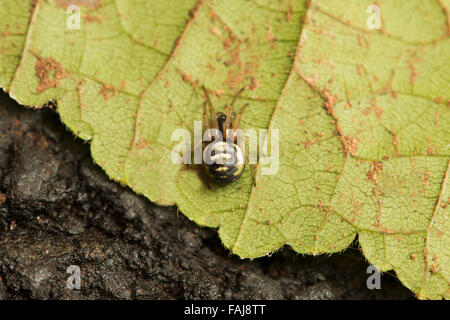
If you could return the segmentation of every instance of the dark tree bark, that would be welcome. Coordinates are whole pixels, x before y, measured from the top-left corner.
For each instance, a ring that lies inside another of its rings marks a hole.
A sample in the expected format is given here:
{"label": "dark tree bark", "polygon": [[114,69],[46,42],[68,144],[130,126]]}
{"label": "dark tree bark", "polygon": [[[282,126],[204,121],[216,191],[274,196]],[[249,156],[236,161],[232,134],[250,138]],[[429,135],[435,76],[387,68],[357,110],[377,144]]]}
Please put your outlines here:
{"label": "dark tree bark", "polygon": [[[77,139],[65,129],[56,112],[50,109],[30,110],[18,105],[5,94],[0,95],[0,299],[255,299],[409,299],[414,297],[391,273],[382,275],[382,290],[367,290],[366,283],[368,265],[359,251],[357,242],[343,253],[330,256],[301,256],[286,247],[269,257],[248,261],[232,256],[222,246],[215,230],[199,227],[173,208],[161,207],[110,180],[102,170],[94,164],[90,156],[89,144]],[[70,265],[79,265],[81,273],[81,290],[66,289],[66,280],[71,275],[65,272]]]}

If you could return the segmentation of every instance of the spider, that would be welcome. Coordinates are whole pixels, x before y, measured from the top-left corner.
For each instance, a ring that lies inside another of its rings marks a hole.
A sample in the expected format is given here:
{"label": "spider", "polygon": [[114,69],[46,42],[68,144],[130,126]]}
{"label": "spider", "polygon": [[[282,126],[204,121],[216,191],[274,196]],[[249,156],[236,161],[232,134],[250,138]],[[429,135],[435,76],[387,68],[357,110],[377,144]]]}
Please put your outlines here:
{"label": "spider", "polygon": [[[245,167],[245,160],[248,159],[248,155],[243,138],[237,130],[239,126],[243,113],[248,105],[248,103],[243,106],[237,116],[233,112],[234,105],[240,94],[244,91],[244,87],[235,95],[230,105],[226,107],[226,114],[221,112],[216,113],[213,106],[207,90],[203,85],[203,90],[206,98],[203,107],[203,126],[207,132],[205,141],[202,142],[203,158],[203,165],[208,175],[215,181],[227,184],[238,180],[243,174]],[[255,183],[254,171],[252,170],[253,183]],[[212,135],[220,138],[212,141]],[[208,119],[207,109],[209,109],[210,116]]]}

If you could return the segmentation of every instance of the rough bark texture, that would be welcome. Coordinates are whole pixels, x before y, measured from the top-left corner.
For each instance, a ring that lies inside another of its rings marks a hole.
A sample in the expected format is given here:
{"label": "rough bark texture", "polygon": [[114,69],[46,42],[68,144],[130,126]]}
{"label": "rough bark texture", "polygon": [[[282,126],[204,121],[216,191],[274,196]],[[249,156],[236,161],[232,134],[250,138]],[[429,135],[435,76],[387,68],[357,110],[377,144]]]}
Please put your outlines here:
{"label": "rough bark texture", "polygon": [[[248,261],[232,256],[222,247],[215,230],[199,227],[172,208],[160,207],[112,181],[93,162],[89,153],[89,144],[76,139],[62,125],[56,112],[49,109],[29,110],[18,105],[4,94],[0,95],[0,299],[246,299],[411,299],[413,295],[391,274],[382,275],[382,290],[367,290],[366,283],[368,265],[359,251],[356,243],[342,254],[315,257],[298,255],[287,247],[269,257]],[[67,269],[72,264],[81,268],[81,290],[66,289]]]}

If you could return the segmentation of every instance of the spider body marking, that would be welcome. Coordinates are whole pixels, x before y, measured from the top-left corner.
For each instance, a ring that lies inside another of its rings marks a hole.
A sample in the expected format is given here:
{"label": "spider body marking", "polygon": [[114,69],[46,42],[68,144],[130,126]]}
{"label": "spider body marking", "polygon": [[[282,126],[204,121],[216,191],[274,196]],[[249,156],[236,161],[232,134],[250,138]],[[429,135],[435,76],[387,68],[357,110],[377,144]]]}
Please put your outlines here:
{"label": "spider body marking", "polygon": [[[206,99],[204,104],[203,119],[203,124],[206,130],[212,129],[219,133],[221,138],[213,141],[205,141],[203,144],[203,164],[206,172],[214,181],[224,183],[230,183],[239,179],[242,175],[245,168],[246,150],[243,141],[236,132],[239,127],[240,120],[244,111],[248,104],[244,105],[241,109],[238,115],[234,116],[233,111],[234,103],[242,92],[242,88],[233,99],[232,103],[228,106],[227,114],[215,112],[208,94],[208,91],[203,87]],[[208,118],[207,111],[208,106],[211,118]],[[227,136],[230,132],[232,136]]]}

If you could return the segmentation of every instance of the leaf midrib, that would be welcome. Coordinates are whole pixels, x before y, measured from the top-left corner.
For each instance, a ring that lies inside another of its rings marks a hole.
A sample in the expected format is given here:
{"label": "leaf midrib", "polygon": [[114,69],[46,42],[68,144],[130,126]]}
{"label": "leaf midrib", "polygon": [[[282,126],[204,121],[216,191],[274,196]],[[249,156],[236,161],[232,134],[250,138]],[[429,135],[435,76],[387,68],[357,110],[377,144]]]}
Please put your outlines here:
{"label": "leaf midrib", "polygon": [[[427,276],[429,272],[430,266],[432,263],[429,258],[429,243],[432,226],[437,212],[441,206],[441,202],[443,199],[444,194],[448,185],[448,181],[450,174],[450,161],[449,159],[447,166],[441,186],[438,198],[437,198],[434,210],[428,226],[427,233],[424,250],[424,254],[425,262],[423,278],[422,284],[420,290],[417,295],[421,296],[422,293],[427,281]],[[450,286],[450,281],[442,275],[442,277]]]}
{"label": "leaf midrib", "polygon": [[[276,114],[280,110],[281,106],[280,102],[284,94],[288,84],[291,78],[296,72],[297,57],[301,49],[301,45],[303,37],[304,27],[306,23],[306,18],[302,24],[297,45],[290,72],[285,82],[282,90],[272,113],[268,127],[268,132],[265,138],[267,140],[269,137],[272,124]],[[232,253],[236,254],[238,244],[242,235],[242,233],[249,215],[249,207],[247,204],[247,208],[244,214],[244,217],[241,224],[233,246],[231,250]],[[247,203],[250,204],[255,192],[254,192],[257,187],[252,183],[250,191],[249,198]],[[255,183],[257,183],[258,173],[260,169],[261,159],[259,158],[256,166],[255,173]],[[305,17],[307,17],[310,7],[307,7],[305,11]]]}
{"label": "leaf midrib", "polygon": [[139,101],[136,112],[135,122],[132,143],[128,152],[126,158],[124,162],[124,182],[128,184],[128,177],[127,170],[131,152],[133,151],[137,143],[137,137],[138,127],[143,101],[147,92],[149,91],[151,87],[161,76],[161,75],[174,58],[178,49],[181,44],[184,37],[188,31],[190,26],[197,17],[198,12],[203,6],[205,0],[198,0],[190,12],[191,16],[186,23],[185,27],[180,35],[176,40],[170,54],[161,69],[155,77],[150,82],[146,89],[140,94]]}
{"label": "leaf midrib", "polygon": [[[17,77],[18,70],[19,70],[23,62],[23,60],[25,56],[28,51],[29,42],[31,41],[31,37],[33,29],[33,26],[39,11],[42,0],[36,0],[38,1],[34,2],[34,6],[32,9],[32,14],[30,19],[28,23],[27,30],[25,36],[25,40],[24,45],[20,59],[16,69],[6,90],[8,93],[12,87],[13,83]],[[30,4],[33,6],[33,3]]]}

